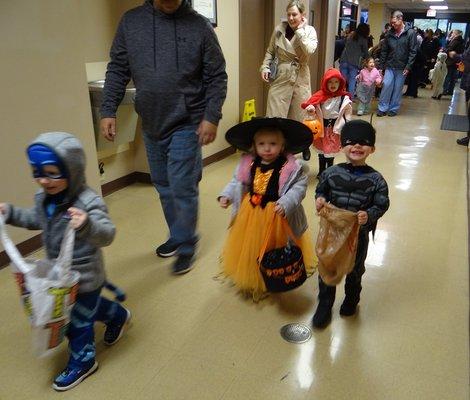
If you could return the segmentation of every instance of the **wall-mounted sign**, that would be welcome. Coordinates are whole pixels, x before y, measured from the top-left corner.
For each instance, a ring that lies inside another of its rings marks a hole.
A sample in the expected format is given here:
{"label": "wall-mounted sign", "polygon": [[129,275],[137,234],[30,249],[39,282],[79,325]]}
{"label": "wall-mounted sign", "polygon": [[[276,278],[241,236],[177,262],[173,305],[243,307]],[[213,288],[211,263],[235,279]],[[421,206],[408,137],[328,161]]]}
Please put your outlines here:
{"label": "wall-mounted sign", "polygon": [[434,9],[428,9],[426,15],[428,17],[436,17],[436,10]]}
{"label": "wall-mounted sign", "polygon": [[213,26],[217,26],[217,0],[191,0],[192,6],[195,11],[209,19]]}

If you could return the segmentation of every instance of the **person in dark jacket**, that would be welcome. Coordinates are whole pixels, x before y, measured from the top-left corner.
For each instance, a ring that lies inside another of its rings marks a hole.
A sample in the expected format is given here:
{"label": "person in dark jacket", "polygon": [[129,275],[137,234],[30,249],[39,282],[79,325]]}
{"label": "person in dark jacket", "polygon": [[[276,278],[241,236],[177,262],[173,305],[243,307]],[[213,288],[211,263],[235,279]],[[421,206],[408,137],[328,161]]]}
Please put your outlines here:
{"label": "person in dark jacket", "polygon": [[439,41],[434,35],[432,29],[427,29],[425,36],[421,45],[421,51],[423,55],[425,63],[420,83],[428,83],[430,82],[428,78],[429,74],[429,71],[433,68],[436,61],[439,50]]}
{"label": "person in dark jacket", "polygon": [[[362,274],[364,274],[369,240],[369,232],[374,232],[379,218],[389,209],[388,185],[383,176],[373,168],[366,164],[367,157],[375,151],[375,130],[370,123],[362,120],[354,120],[346,123],[341,132],[341,146],[348,162],[335,165],[326,169],[321,175],[316,189],[315,204],[318,213],[327,201],[337,207],[357,213],[358,224],[360,225],[355,263],[352,271],[346,276],[345,287],[345,298],[340,309],[340,314],[344,316],[351,316],[355,314],[360,299]],[[318,279],[319,284],[318,305],[312,321],[314,328],[325,328],[331,320],[332,309],[335,299],[336,287],[327,285],[320,275]]]}
{"label": "person in dark jacket", "polygon": [[391,18],[392,29],[386,35],[381,48],[381,55],[379,63],[379,67],[383,72],[384,79],[378,106],[377,116],[381,117],[385,115],[396,116],[399,110],[401,102],[403,85],[406,77],[411,70],[416,56],[418,46],[415,31],[404,24],[403,19],[403,15],[401,11],[393,11]]}
{"label": "person in dark jacket", "polygon": [[347,82],[348,90],[352,98],[355,96],[356,78],[361,68],[361,64],[368,56],[368,37],[370,33],[370,28],[368,24],[360,23],[355,31],[354,31],[346,38],[345,47],[342,53],[339,61],[340,63],[339,68],[341,73]]}
{"label": "person in dark jacket", "polygon": [[209,144],[215,139],[227,88],[227,77],[224,57],[213,28],[208,20],[192,9],[189,0],[146,0],[144,4],[125,13],[121,20],[110,52],[111,60],[108,64],[101,111],[101,131],[106,139],[113,141],[116,134],[116,110],[124,94],[127,83],[132,78],[136,88],[135,108],[142,120],[142,129],[152,181],[158,192],[169,231],[169,239],[156,249],[157,256],[163,257],[178,255],[173,267],[173,274],[181,274],[189,271],[194,266],[194,256],[198,237],[196,231],[199,195],[198,186],[202,173],[201,145]]}
{"label": "person in dark jacket", "polygon": [[416,98],[418,97],[418,88],[421,81],[421,77],[423,76],[423,70],[425,66],[425,59],[420,47],[418,45],[416,56],[411,70],[407,77],[408,84],[406,92],[405,91],[404,96],[408,96]]}
{"label": "person in dark jacket", "polygon": [[444,84],[444,91],[443,95],[448,95],[452,96],[457,78],[458,77],[457,62],[454,58],[450,57],[450,53],[454,52],[458,54],[463,54],[465,47],[465,43],[462,37],[462,31],[458,30],[453,30],[450,39],[449,43],[446,50],[448,57],[446,61],[447,67],[448,72]]}
{"label": "person in dark jacket", "polygon": [[467,106],[468,128],[467,135],[457,140],[457,144],[461,145],[468,146],[470,137],[470,45],[467,45],[466,51],[462,54],[458,54],[455,52],[449,52],[449,56],[453,58],[456,63],[463,62],[464,66],[464,69],[460,85],[462,90],[465,90],[465,98]]}

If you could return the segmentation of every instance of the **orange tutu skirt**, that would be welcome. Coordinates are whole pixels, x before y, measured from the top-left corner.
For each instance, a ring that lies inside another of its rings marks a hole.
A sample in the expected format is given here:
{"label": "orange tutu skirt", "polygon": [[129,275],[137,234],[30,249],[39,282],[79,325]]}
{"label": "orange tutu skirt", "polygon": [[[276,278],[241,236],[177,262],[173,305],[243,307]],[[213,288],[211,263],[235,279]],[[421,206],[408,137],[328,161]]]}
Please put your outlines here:
{"label": "orange tutu skirt", "polygon": [[[223,274],[231,279],[236,287],[247,294],[252,294],[254,301],[262,298],[267,292],[259,267],[258,260],[259,254],[267,233],[270,223],[273,223],[271,236],[268,240],[267,251],[287,245],[288,236],[283,226],[283,218],[274,212],[275,202],[269,202],[264,209],[259,206],[252,207],[248,193],[243,199],[239,210],[229,231],[222,253]],[[307,230],[297,241],[302,252],[308,276],[315,271],[317,263],[312,240]]]}

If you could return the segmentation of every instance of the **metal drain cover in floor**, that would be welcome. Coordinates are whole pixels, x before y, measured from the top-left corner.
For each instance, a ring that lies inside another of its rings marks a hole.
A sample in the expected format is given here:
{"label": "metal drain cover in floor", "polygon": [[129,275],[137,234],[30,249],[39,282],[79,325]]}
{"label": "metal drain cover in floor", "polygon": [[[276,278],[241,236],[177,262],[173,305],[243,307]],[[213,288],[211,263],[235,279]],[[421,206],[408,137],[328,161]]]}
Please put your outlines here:
{"label": "metal drain cover in floor", "polygon": [[293,323],[285,325],[281,328],[280,332],[283,339],[289,342],[294,343],[302,343],[306,342],[311,338],[312,334],[311,329],[307,326],[303,324],[297,323]]}

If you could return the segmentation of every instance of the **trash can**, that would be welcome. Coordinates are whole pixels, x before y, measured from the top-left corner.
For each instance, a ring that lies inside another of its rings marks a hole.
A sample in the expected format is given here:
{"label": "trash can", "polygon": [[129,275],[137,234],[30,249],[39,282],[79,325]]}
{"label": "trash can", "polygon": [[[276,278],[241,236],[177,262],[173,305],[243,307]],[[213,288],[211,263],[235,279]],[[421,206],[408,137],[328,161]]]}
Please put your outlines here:
{"label": "trash can", "polygon": [[107,141],[102,135],[100,131],[100,108],[102,103],[103,97],[104,80],[97,80],[88,83],[94,129],[97,151],[108,149],[116,148],[118,145],[134,141],[138,117],[134,109],[134,102],[136,89],[131,81],[127,87],[123,98],[117,110],[116,115],[117,135],[114,142]]}

